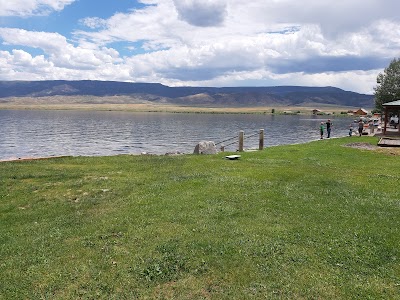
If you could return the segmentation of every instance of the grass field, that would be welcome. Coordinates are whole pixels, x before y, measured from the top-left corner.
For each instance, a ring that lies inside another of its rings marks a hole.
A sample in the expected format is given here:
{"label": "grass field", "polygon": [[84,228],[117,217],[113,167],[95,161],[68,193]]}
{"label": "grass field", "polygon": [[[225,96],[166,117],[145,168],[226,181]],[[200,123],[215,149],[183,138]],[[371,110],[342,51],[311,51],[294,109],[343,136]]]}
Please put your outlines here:
{"label": "grass field", "polygon": [[388,149],[372,151],[342,146],[352,142],[378,143],[374,137],[354,137],[319,141],[298,145],[271,147],[262,151],[241,153],[241,159],[234,161],[224,159],[224,154],[208,156],[185,155],[172,157],[164,156],[73,157],[0,163],[0,256],[0,299],[400,299],[400,202],[399,198],[400,164],[398,152]]}

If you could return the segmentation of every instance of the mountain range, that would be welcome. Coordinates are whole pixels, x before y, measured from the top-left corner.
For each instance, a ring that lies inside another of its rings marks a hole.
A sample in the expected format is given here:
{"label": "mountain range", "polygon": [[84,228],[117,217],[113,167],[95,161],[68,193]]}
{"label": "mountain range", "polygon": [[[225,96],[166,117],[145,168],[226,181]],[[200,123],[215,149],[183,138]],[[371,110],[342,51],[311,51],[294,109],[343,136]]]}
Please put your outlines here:
{"label": "mountain range", "polygon": [[59,96],[89,96],[102,97],[102,103],[109,103],[106,97],[117,96],[130,96],[124,98],[126,103],[130,103],[130,99],[155,102],[193,106],[238,107],[267,106],[275,105],[280,106],[305,106],[328,105],[358,107],[374,107],[374,96],[344,90],[334,87],[277,86],[269,87],[171,87],[156,83],[138,83],[107,81],[93,81],[89,80],[73,81],[55,80],[53,81],[0,81],[0,102],[5,102],[7,98],[29,97],[33,98]]}

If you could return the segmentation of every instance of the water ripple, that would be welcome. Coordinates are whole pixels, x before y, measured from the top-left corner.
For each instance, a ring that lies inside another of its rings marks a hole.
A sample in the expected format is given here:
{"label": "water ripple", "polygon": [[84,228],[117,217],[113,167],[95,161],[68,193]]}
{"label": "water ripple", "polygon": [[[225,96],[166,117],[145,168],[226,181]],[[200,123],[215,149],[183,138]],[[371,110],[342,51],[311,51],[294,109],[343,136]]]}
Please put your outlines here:
{"label": "water ripple", "polygon": [[[127,154],[139,154],[143,152],[159,154],[176,151],[184,153],[192,153],[195,146],[199,141],[206,140],[221,141],[238,135],[240,130],[244,130],[247,136],[257,132],[261,128],[265,128],[265,146],[305,142],[319,138],[319,124],[321,117],[282,116],[242,114],[178,114],[156,113],[100,112],[66,111],[38,111],[0,110],[0,159],[8,159],[12,157],[32,157],[69,155],[80,156]],[[345,136],[352,120],[345,117],[333,119],[333,136]],[[258,148],[258,138],[256,136],[245,140],[245,148]],[[225,148],[228,151],[234,151],[238,148],[236,143]]]}

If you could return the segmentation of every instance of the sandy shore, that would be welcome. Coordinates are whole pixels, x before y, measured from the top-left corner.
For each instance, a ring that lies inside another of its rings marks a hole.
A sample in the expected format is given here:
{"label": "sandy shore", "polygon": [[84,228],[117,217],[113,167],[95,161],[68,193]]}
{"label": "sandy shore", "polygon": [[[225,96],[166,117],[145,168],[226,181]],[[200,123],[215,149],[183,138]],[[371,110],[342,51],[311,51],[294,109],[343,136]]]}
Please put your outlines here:
{"label": "sandy shore", "polygon": [[0,162],[20,161],[24,161],[39,160],[44,160],[49,159],[56,158],[71,157],[69,156],[49,156],[47,157],[12,157],[5,159],[0,159]]}

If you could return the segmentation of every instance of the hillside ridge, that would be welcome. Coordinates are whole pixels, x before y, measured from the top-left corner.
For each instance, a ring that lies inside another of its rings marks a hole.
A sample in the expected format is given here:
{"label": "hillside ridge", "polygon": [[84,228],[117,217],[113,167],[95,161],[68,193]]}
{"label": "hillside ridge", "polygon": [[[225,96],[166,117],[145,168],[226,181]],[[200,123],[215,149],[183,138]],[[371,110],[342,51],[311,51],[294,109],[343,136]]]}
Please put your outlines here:
{"label": "hillside ridge", "polygon": [[[290,86],[250,87],[171,87],[158,83],[137,83],[127,82],[82,80],[76,81],[58,80],[48,81],[0,81],[0,98],[19,97],[40,97],[63,96],[94,96],[99,97],[122,96],[128,96],[148,101],[185,105],[202,106],[206,105],[221,106],[240,106],[291,105],[314,104],[335,105],[359,107],[373,107],[373,95],[362,94],[343,90],[339,88],[330,86],[324,87]],[[106,98],[103,103],[108,103]]]}

